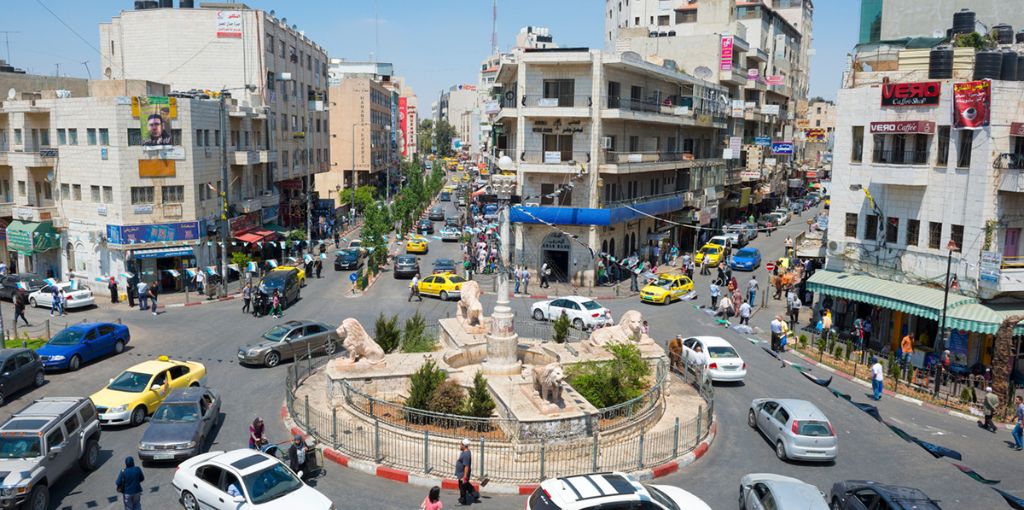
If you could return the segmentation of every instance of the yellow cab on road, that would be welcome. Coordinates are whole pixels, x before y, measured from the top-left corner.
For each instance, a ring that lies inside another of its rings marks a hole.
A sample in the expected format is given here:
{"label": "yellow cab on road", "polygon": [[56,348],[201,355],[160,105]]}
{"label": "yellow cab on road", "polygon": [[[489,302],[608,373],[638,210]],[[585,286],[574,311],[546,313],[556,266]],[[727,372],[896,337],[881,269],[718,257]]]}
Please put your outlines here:
{"label": "yellow cab on road", "polygon": [[428,251],[428,243],[427,239],[421,236],[414,236],[409,238],[406,244],[406,253],[426,254]]}
{"label": "yellow cab on road", "polygon": [[641,302],[668,304],[683,297],[685,295],[693,290],[693,283],[691,279],[684,275],[680,274],[661,274],[656,282],[647,285],[642,288],[640,294]]}
{"label": "yellow cab on road", "polygon": [[429,275],[418,282],[418,287],[420,294],[436,296],[443,300],[456,299],[461,298],[461,285],[467,281],[462,277],[450,272]]}
{"label": "yellow cab on road", "polygon": [[724,250],[721,245],[713,244],[708,243],[704,245],[696,254],[694,260],[695,264],[699,266],[703,264],[706,257],[708,266],[716,266],[721,262]]}
{"label": "yellow cab on road", "polygon": [[274,271],[285,271],[296,270],[300,286],[301,287],[306,285],[306,274],[304,268],[299,264],[294,265],[280,265],[271,270]]}
{"label": "yellow cab on road", "polygon": [[167,396],[176,389],[202,385],[206,375],[205,365],[197,362],[172,360],[166,356],[161,356],[155,360],[145,361],[129,368],[113,379],[102,389],[90,397],[97,409],[100,424],[113,425],[123,424],[138,425],[142,423],[147,415],[155,411]]}

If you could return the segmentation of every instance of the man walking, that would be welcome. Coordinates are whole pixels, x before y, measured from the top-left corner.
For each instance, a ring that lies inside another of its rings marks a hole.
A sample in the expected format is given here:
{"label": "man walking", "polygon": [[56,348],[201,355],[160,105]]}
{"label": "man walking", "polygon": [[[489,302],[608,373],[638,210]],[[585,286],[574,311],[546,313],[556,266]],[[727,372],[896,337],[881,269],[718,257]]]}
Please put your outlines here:
{"label": "man walking", "polygon": [[637,268],[630,269],[630,292],[639,292],[638,277],[640,270],[640,266],[635,267]]}
{"label": "man walking", "polygon": [[414,298],[421,302],[422,298],[419,291],[418,284],[420,279],[419,277],[419,273],[416,273],[410,282],[410,293],[406,302],[410,302]]}
{"label": "man walking", "polygon": [[151,302],[151,307],[152,313],[155,317],[158,313],[157,311],[158,301],[158,283],[155,281],[149,285],[148,296]]}
{"label": "man walking", "polygon": [[134,308],[137,295],[137,290],[138,280],[136,276],[132,275],[126,282],[126,293],[128,301],[129,308]]}
{"label": "man walking", "polygon": [[986,387],[985,389],[986,393],[984,401],[984,419],[983,428],[993,433],[997,432],[997,428],[993,423],[992,419],[999,405],[999,400],[998,396],[994,394],[991,387]]}
{"label": "man walking", "polygon": [[1024,397],[1017,395],[1015,398],[1015,413],[1013,421],[1016,424],[1012,430],[1012,434],[1015,444],[1013,448],[1018,451],[1024,450],[1024,430],[1021,429],[1024,427]]}
{"label": "man walking", "polygon": [[139,308],[142,312],[148,309],[148,284],[140,279],[136,287],[136,290],[139,303]]}
{"label": "man walking", "polygon": [[141,484],[145,479],[144,475],[141,469],[135,465],[134,458],[130,456],[125,459],[125,466],[120,472],[115,482],[116,490],[121,493],[125,510],[141,510],[141,499],[142,489]]}
{"label": "man walking", "polygon": [[460,495],[458,500],[461,505],[468,505],[473,503],[476,495],[476,491],[470,482],[471,472],[472,456],[469,448],[470,442],[468,439],[463,439],[459,447],[460,451],[457,460],[455,470],[455,475],[458,481]]}
{"label": "man walking", "polygon": [[903,337],[901,341],[902,360],[902,365],[904,372],[907,366],[910,362],[913,351],[913,339],[911,335],[908,331]]}
{"label": "man walking", "polygon": [[871,360],[872,364],[871,368],[872,376],[873,399],[877,401],[880,400],[883,393],[884,385],[884,371],[880,362],[876,357],[872,356]]}
{"label": "man walking", "polygon": [[710,308],[714,309],[719,300],[720,290],[719,286],[715,282],[711,282],[709,287],[710,293]]}
{"label": "man walking", "polygon": [[744,325],[749,325],[749,320],[751,312],[751,308],[749,302],[743,302],[739,308],[739,315],[740,319],[739,324]]}
{"label": "man walking", "polygon": [[51,305],[50,316],[53,317],[55,311],[60,316],[60,304],[61,302],[60,289],[58,285],[55,284],[51,286]]}
{"label": "man walking", "polygon": [[771,350],[777,352],[778,352],[782,333],[782,321],[780,316],[776,315],[770,324],[771,342]]}
{"label": "man walking", "polygon": [[549,288],[549,283],[548,279],[551,273],[551,269],[546,260],[542,265],[540,272],[540,288]]}
{"label": "man walking", "polygon": [[247,282],[242,291],[243,306],[242,311],[244,313],[250,313],[250,308],[252,296],[252,284]]}
{"label": "man walking", "polygon": [[759,284],[755,276],[752,276],[747,285],[748,298],[748,302],[752,307],[756,302],[757,293]]}
{"label": "man walking", "polygon": [[799,316],[802,306],[800,299],[794,293],[793,299],[790,304],[790,322],[793,326],[795,328],[799,326]]}
{"label": "man walking", "polygon": [[530,272],[527,266],[524,265],[521,272],[523,289],[523,294],[529,295],[528,287],[530,280]]}
{"label": "man walking", "polygon": [[514,294],[519,294],[521,285],[521,271],[519,266],[515,266],[514,272],[514,282],[515,280]]}
{"label": "man walking", "polygon": [[23,320],[26,327],[30,325],[25,315],[25,310],[27,302],[26,292],[22,289],[18,289],[13,299],[15,311],[14,322],[16,323],[19,317]]}
{"label": "man walking", "polygon": [[203,270],[196,271],[195,280],[195,284],[196,292],[203,295],[206,281],[206,276]]}

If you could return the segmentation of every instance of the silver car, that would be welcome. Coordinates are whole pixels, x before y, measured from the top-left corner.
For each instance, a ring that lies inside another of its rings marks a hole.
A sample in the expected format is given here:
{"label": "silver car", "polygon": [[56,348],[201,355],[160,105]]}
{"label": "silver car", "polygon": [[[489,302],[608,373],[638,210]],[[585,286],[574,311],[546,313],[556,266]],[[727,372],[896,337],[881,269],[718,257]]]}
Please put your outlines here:
{"label": "silver car", "polygon": [[781,510],[797,509],[802,510],[828,510],[825,495],[816,487],[794,478],[768,473],[752,473],[744,476],[740,481],[739,506],[741,510],[766,510],[770,509]]}
{"label": "silver car", "polygon": [[332,356],[337,349],[339,339],[334,328],[318,322],[306,320],[292,320],[274,326],[265,332],[256,344],[245,344],[239,348],[237,356],[240,363],[262,365],[269,367],[277,366],[281,361],[310,354]]}
{"label": "silver car", "polygon": [[777,457],[781,460],[791,459],[798,460],[828,462],[834,461],[838,452],[837,440],[832,425],[824,414],[813,404],[805,400],[764,398],[753,400],[748,413],[748,425],[761,431],[774,446]]}
{"label": "silver car", "polygon": [[211,389],[200,387],[191,387],[174,390],[155,411],[139,443],[138,454],[143,461],[180,461],[202,453],[205,442],[220,419],[221,397]]}

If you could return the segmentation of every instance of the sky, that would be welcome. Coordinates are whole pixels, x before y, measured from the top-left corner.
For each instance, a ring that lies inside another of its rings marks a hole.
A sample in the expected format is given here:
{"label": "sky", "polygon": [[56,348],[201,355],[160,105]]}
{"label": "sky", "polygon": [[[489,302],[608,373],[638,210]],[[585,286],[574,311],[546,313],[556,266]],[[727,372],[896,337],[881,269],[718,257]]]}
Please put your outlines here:
{"label": "sky", "polygon": [[[273,10],[325,47],[331,57],[358,60],[376,59],[394,64],[396,74],[403,76],[418,94],[421,108],[426,110],[441,90],[460,83],[476,84],[480,64],[490,53],[492,22],[491,0],[301,0],[277,1],[249,0],[249,7]],[[109,20],[121,11],[134,8],[130,0],[5,0],[4,16],[0,17],[0,58],[7,59],[9,45],[12,64],[35,74],[62,75],[99,78],[98,24]],[[599,0],[498,0],[498,26],[499,46],[507,51],[520,28],[528,25],[548,27],[559,46],[603,48],[603,2]],[[851,50],[857,39],[858,6],[850,0],[818,0],[816,5],[810,95],[834,99],[847,53]]]}

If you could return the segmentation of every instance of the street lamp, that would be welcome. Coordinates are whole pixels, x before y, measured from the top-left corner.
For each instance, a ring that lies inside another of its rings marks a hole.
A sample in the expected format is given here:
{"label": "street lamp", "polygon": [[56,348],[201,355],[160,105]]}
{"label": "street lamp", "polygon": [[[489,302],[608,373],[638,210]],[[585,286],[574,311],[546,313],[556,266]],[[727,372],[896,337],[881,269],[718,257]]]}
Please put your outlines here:
{"label": "street lamp", "polygon": [[[960,250],[956,242],[952,239],[947,242],[948,255],[947,256],[947,266],[944,289],[944,297],[942,315],[939,333],[938,350],[940,353],[945,350],[947,339],[946,322],[947,312],[948,296],[950,288],[952,254]],[[935,379],[935,393],[937,394],[940,388],[941,378],[937,375]]]}

